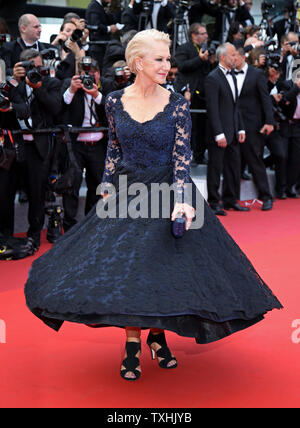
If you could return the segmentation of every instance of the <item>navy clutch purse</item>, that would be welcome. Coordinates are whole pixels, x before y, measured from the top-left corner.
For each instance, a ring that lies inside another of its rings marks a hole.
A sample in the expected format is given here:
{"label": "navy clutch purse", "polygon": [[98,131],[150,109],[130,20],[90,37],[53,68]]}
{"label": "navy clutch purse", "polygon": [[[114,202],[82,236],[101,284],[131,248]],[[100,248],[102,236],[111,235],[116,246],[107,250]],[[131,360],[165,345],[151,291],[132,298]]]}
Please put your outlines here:
{"label": "navy clutch purse", "polygon": [[184,234],[186,230],[186,219],[182,214],[181,216],[176,218],[173,222],[172,227],[172,232],[174,237],[177,238],[181,238]]}

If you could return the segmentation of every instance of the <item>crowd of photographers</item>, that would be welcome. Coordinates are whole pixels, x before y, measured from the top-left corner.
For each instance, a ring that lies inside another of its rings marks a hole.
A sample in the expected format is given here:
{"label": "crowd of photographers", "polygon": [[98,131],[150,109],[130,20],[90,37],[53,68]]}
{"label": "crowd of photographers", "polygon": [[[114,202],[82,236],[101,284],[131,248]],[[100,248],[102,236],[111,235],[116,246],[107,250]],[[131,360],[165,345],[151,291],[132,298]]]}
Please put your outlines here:
{"label": "crowd of photographers", "polygon": [[[265,198],[261,190],[262,173],[257,171],[255,162],[260,163],[260,169],[270,167],[276,171],[276,198],[297,198],[300,191],[300,77],[294,74],[300,56],[298,25],[288,1],[284,25],[273,24],[267,13],[272,6],[263,2],[263,19],[260,26],[255,26],[251,12],[252,0],[200,0],[190,3],[184,0],[130,0],[127,6],[117,11],[109,10],[110,1],[93,0],[87,8],[85,20],[72,13],[66,15],[58,35],[52,36],[48,43],[40,43],[41,26],[38,18],[33,15],[22,15],[19,21],[20,36],[15,40],[8,41],[4,24],[0,22],[2,31],[0,56],[6,66],[6,78],[2,66],[0,94],[0,236],[13,236],[15,199],[17,191],[28,204],[28,235],[35,250],[40,246],[40,234],[45,222],[45,201],[55,201],[55,194],[63,194],[63,217],[61,208],[48,211],[52,216],[53,235],[48,234],[49,241],[54,242],[60,234],[75,225],[78,211],[79,194],[84,172],[87,188],[85,215],[97,201],[96,189],[102,178],[107,144],[106,120],[104,108],[105,97],[111,92],[131,85],[135,77],[126,65],[125,56],[126,45],[138,31],[148,28],[155,28],[169,33],[173,42],[171,69],[167,79],[166,88],[183,94],[190,103],[193,124],[192,135],[193,165],[207,163],[210,142],[207,132],[207,124],[205,82],[207,77],[218,65],[217,49],[225,42],[229,42],[237,49],[236,53],[251,67],[262,70],[261,91],[268,92],[268,101],[258,93],[263,113],[272,105],[272,120],[261,117],[262,123],[270,127],[263,128],[263,138],[253,142],[256,159],[246,151],[241,150],[241,179],[253,179],[264,204],[263,209],[272,209],[271,189],[264,190]],[[201,23],[204,14],[213,17],[216,24],[212,27]],[[216,214],[225,215],[223,210],[217,210]],[[263,157],[267,146],[269,157]]]}

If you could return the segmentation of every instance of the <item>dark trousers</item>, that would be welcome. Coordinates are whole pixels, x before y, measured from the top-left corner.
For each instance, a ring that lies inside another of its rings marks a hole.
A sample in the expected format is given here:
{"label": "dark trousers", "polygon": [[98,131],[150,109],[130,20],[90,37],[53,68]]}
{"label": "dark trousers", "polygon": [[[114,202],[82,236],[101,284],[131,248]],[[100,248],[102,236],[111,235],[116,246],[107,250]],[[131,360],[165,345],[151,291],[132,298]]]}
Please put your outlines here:
{"label": "dark trousers", "polygon": [[15,161],[14,161],[9,171],[0,168],[0,233],[6,236],[12,236],[14,232],[14,218],[15,196],[17,191],[19,176],[19,164]]}
{"label": "dark trousers", "polygon": [[300,122],[297,123],[283,124],[280,134],[285,142],[284,147],[286,151],[286,186],[289,190],[293,186],[297,185],[300,175]]}
{"label": "dark trousers", "polygon": [[275,189],[278,194],[280,194],[286,190],[287,182],[287,168],[288,146],[288,142],[283,138],[281,136],[277,130],[276,130],[266,137],[266,144],[271,154],[272,161],[275,167],[275,179],[276,177]]}
{"label": "dark trousers", "polygon": [[48,183],[49,169],[50,169],[49,162],[49,156],[46,160],[41,158],[33,142],[25,143],[25,153],[26,159],[25,166],[26,182],[27,180],[26,186],[28,193],[28,201],[29,205],[28,210],[28,218],[29,228],[27,234],[28,236],[34,238],[38,243],[40,239],[40,233],[43,228],[45,219],[45,196]]}
{"label": "dark trousers", "polygon": [[[239,199],[240,191],[240,172],[241,164],[239,143],[236,139],[230,144],[228,144],[226,148],[220,148],[216,142],[211,142],[208,146],[208,157],[207,178],[208,202],[212,207],[217,206],[222,199],[224,204],[233,204]],[[223,172],[222,197],[219,193],[220,181],[220,177]]]}
{"label": "dark trousers", "polygon": [[33,142],[25,143],[25,153],[26,159],[24,163],[20,164],[14,162],[10,170],[6,171],[0,168],[0,232],[6,235],[12,236],[14,232],[14,205],[16,193],[20,183],[20,177],[24,178],[27,182],[23,183],[28,193],[28,218],[29,228],[26,234],[35,239],[39,244],[40,238],[40,233],[43,228],[45,216],[45,194],[47,185],[49,170],[49,161],[41,158]]}
{"label": "dark trousers", "polygon": [[[75,142],[73,145],[73,151],[81,171],[86,170],[86,178],[87,192],[85,204],[85,215],[90,211],[100,198],[96,194],[97,187],[101,182],[104,169],[107,145],[105,138],[93,145],[89,145],[82,142]],[[66,233],[73,225],[77,224],[76,216],[77,216],[79,201],[79,193],[82,181],[82,177],[76,183],[73,195],[63,195],[64,219],[64,229]]]}
{"label": "dark trousers", "polygon": [[263,154],[265,142],[265,138],[264,135],[257,133],[246,132],[246,140],[244,144],[239,144],[245,161],[248,166],[249,171],[252,175],[254,182],[258,191],[258,198],[264,201],[272,198],[268,180],[266,169],[263,159]]}

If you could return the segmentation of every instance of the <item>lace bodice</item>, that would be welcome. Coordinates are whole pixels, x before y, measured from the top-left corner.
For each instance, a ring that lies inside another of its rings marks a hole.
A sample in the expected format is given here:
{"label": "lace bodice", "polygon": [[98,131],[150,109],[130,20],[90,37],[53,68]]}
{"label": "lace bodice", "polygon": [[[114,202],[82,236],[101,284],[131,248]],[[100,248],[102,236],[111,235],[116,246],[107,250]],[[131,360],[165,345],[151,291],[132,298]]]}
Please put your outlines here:
{"label": "lace bodice", "polygon": [[133,119],[125,109],[121,99],[125,89],[113,92],[106,98],[106,110],[109,126],[109,140],[104,173],[102,183],[111,183],[117,168],[118,164],[122,161],[127,164],[142,168],[169,165],[173,170],[173,182],[177,191],[176,200],[180,201],[183,196],[184,185],[190,181],[190,172],[191,150],[190,145],[191,121],[188,103],[183,96],[174,92],[170,93],[170,99],[163,111],[158,113],[150,120],[141,123]]}

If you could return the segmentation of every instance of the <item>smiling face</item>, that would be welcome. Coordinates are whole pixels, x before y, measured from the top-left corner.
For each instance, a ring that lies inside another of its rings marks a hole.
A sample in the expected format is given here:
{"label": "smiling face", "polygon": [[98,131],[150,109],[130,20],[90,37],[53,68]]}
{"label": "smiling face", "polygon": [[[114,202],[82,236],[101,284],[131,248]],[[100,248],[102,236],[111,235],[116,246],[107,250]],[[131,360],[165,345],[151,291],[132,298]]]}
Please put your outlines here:
{"label": "smiling face", "polygon": [[154,41],[149,47],[146,54],[142,57],[138,57],[136,60],[136,67],[139,74],[150,81],[159,84],[165,83],[168,73],[171,67],[170,61],[171,57],[170,53],[169,46],[166,42],[160,41]]}

